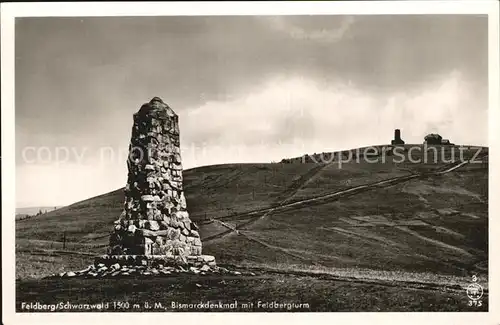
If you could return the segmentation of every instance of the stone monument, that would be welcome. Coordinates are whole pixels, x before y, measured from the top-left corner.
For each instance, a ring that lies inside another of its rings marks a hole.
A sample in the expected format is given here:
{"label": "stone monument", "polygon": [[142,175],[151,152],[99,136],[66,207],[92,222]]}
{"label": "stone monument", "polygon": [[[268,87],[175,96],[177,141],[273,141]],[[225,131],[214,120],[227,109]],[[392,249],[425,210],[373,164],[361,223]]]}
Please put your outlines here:
{"label": "stone monument", "polygon": [[[154,97],[150,102],[143,105],[138,112],[134,114],[131,141],[129,148],[128,167],[128,177],[125,189],[125,200],[123,210],[119,218],[115,222],[114,229],[109,239],[108,254],[96,257],[93,264],[82,270],[62,272],[48,277],[76,277],[155,276],[174,276],[179,273],[204,274],[210,273],[240,275],[241,272],[228,269],[217,265],[214,256],[202,254],[202,245],[197,226],[190,219],[184,194],[178,117],[173,110],[158,97]],[[247,275],[256,275],[252,271]]]}
{"label": "stone monument", "polygon": [[128,168],[128,178],[125,190],[125,200],[122,214],[115,223],[114,230],[110,237],[108,255],[101,257],[98,261],[109,260],[122,260],[139,259],[146,260],[182,257],[189,263],[194,262],[208,262],[214,266],[216,260],[211,256],[202,256],[202,245],[197,226],[190,220],[183,188],[183,182],[178,115],[158,97],[154,97],[150,102],[143,105],[138,112],[134,114],[131,140],[127,162]]}

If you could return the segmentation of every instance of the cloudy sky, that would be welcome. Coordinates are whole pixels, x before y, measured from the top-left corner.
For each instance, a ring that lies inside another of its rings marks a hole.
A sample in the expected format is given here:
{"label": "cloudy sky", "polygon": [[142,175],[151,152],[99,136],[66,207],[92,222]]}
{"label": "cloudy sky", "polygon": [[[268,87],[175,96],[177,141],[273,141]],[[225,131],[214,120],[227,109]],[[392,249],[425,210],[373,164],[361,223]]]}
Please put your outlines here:
{"label": "cloudy sky", "polygon": [[487,16],[456,15],[452,16],[415,16],[165,17],[25,18],[16,20],[16,206],[65,205],[122,187],[126,181],[126,157],[132,122],[132,114],[153,97],[158,95],[180,115],[182,153],[185,168],[228,162],[269,162],[304,154],[389,143],[395,128],[400,128],[406,143],[421,143],[426,133],[437,132],[455,143],[487,145]]}

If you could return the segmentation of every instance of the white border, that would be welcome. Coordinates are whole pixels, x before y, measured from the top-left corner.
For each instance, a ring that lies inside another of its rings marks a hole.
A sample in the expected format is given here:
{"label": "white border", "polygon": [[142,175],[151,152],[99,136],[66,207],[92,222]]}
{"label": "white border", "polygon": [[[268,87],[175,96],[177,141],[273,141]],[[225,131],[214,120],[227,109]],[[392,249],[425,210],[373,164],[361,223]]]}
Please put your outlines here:
{"label": "white border", "polygon": [[106,323],[133,323],[160,322],[194,324],[201,322],[210,324],[245,322],[251,324],[263,322],[275,324],[282,321],[292,325],[307,322],[337,324],[351,324],[359,322],[374,324],[421,324],[429,321],[436,324],[475,324],[500,325],[500,314],[495,307],[500,307],[500,275],[499,261],[495,254],[499,248],[499,240],[493,235],[500,233],[500,223],[495,220],[500,210],[498,201],[490,199],[489,206],[489,309],[488,313],[295,313],[202,313],[142,313],[109,313],[27,314],[15,313],[15,272],[14,241],[15,187],[14,72],[14,17],[69,16],[158,16],[181,15],[279,15],[342,14],[370,15],[377,14],[489,14],[489,127],[490,179],[489,196],[494,197],[499,193],[500,173],[492,166],[500,166],[500,155],[497,151],[500,139],[498,123],[500,119],[499,104],[499,6],[497,1],[383,1],[345,2],[237,2],[206,2],[164,3],[152,2],[34,3],[1,3],[1,64],[2,160],[2,244],[3,323],[8,324],[21,324],[44,323],[57,324],[101,322]]}

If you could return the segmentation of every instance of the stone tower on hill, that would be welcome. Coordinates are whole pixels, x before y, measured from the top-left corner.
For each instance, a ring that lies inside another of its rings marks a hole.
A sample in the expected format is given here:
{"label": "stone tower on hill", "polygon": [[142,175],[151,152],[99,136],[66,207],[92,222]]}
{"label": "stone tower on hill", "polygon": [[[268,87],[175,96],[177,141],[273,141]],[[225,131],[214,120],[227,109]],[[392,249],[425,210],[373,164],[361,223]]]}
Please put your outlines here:
{"label": "stone tower on hill", "polygon": [[406,143],[401,139],[401,134],[400,129],[395,129],[394,134],[394,139],[390,141],[392,145],[402,145]]}
{"label": "stone tower on hill", "polygon": [[198,256],[202,254],[202,245],[196,225],[190,220],[183,189],[183,183],[179,128],[179,119],[173,110],[158,97],[154,97],[150,102],[143,105],[138,112],[134,114],[131,140],[127,162],[128,168],[128,178],[125,190],[125,201],[123,211],[119,219],[115,223],[114,232],[110,238],[109,255],[137,255],[146,256],[159,255],[164,256],[180,254],[187,256]]}

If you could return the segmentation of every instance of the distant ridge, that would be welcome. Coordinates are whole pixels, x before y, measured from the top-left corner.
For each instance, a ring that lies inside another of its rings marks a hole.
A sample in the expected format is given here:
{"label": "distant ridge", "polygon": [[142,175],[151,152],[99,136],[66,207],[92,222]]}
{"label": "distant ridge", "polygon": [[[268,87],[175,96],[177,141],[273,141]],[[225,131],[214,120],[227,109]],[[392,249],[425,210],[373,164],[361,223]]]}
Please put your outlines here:
{"label": "distant ridge", "polygon": [[16,208],[16,215],[21,214],[25,214],[23,215],[30,214],[35,214],[39,212],[41,210],[43,213],[44,211],[48,212],[64,207],[62,206],[36,206],[34,207],[28,207]]}
{"label": "distant ridge", "polygon": [[336,151],[307,154],[298,157],[284,158],[279,162],[284,163],[307,163],[322,162],[322,158],[328,162],[338,161],[340,158],[344,159],[350,156],[355,158],[359,156],[360,159],[364,156],[373,157],[380,156],[384,153],[390,155],[390,152],[396,147],[400,147],[405,149],[404,152],[408,152],[409,148],[416,147],[423,148],[424,145],[427,145],[428,148],[433,147],[443,148],[447,149],[451,152],[452,148],[455,148],[455,153],[458,153],[458,147],[466,148],[468,151],[478,149],[488,150],[488,147],[475,145],[437,144],[422,144],[403,144],[399,145],[383,144],[361,147],[353,149],[340,150]]}

